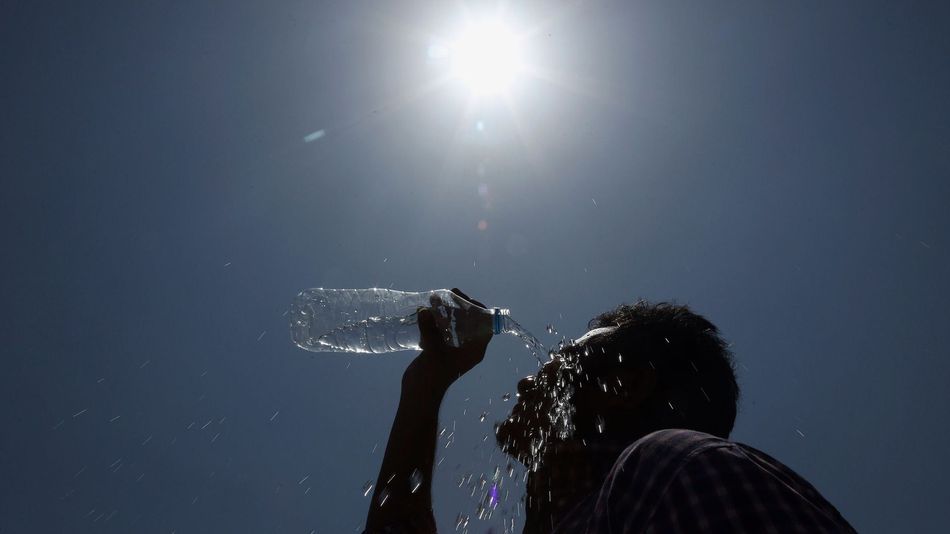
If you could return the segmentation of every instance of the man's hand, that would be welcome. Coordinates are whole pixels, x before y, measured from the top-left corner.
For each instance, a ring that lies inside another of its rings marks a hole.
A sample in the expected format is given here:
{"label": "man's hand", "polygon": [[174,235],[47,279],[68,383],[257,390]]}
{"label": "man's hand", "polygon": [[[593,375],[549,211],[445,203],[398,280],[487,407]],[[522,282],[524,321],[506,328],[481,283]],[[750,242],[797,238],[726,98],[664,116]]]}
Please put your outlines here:
{"label": "man's hand", "polygon": [[[431,303],[432,307],[421,310],[418,315],[422,353],[410,363],[403,376],[401,397],[367,516],[366,533],[379,532],[391,527],[403,532],[435,534],[435,525],[431,508],[431,483],[437,437],[438,412],[444,394],[455,380],[481,362],[492,335],[491,315],[482,304],[471,299],[457,289],[453,289],[455,302],[450,307],[435,298]],[[454,326],[454,334],[460,346],[456,347],[446,341],[450,326]]]}
{"label": "man's hand", "polygon": [[[433,296],[432,307],[419,310],[418,321],[421,336],[420,345],[423,351],[406,369],[402,382],[404,393],[428,389],[437,394],[442,393],[457,379],[483,360],[489,342],[492,336],[492,316],[483,304],[469,297],[456,288],[452,288],[456,302],[451,307],[446,305]],[[453,320],[459,339],[460,347],[449,345],[446,334]]]}

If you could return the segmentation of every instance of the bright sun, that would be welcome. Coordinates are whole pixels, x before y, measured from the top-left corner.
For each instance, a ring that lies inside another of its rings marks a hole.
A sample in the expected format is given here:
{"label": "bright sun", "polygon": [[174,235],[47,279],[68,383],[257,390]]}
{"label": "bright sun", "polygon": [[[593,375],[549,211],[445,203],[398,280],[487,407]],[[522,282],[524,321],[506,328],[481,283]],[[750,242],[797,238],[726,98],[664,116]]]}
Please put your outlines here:
{"label": "bright sun", "polygon": [[495,94],[505,92],[522,71],[522,55],[520,39],[503,22],[491,20],[471,24],[464,29],[459,37],[450,47],[450,51],[454,75],[461,80],[474,92],[480,94]]}

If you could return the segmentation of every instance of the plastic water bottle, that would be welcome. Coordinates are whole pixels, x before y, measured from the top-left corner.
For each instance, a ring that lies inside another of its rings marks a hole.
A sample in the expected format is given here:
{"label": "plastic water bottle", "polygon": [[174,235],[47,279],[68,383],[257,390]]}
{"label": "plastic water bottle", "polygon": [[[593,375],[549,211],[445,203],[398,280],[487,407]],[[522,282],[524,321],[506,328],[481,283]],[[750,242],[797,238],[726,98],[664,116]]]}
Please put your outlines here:
{"label": "plastic water bottle", "polygon": [[299,292],[292,304],[290,326],[294,343],[305,350],[316,352],[381,353],[405,350],[419,350],[418,309],[430,308],[447,344],[455,347],[480,334],[516,333],[520,327],[511,320],[507,308],[482,308],[445,289],[422,292],[409,292],[378,288],[360,289],[335,289],[313,288]]}

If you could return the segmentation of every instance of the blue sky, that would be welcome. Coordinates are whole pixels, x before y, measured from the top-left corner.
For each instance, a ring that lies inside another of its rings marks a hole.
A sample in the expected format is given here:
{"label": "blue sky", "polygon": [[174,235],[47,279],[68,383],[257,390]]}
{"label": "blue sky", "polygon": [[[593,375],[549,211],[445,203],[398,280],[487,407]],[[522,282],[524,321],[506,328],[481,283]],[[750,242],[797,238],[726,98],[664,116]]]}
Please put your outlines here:
{"label": "blue sky", "polygon": [[[947,473],[948,289],[950,139],[947,8],[939,3],[522,2],[508,10],[513,27],[534,30],[525,53],[547,76],[523,75],[507,97],[472,97],[457,79],[432,87],[449,69],[427,53],[434,38],[449,38],[463,16],[456,4],[350,2],[17,4],[0,5],[0,174],[3,178],[3,357],[0,375],[0,530],[14,532],[353,532],[365,518],[364,482],[375,479],[409,353],[369,357],[309,354],[292,347],[284,314],[295,292],[307,287],[390,287],[415,290],[456,286],[488,304],[509,307],[516,319],[550,343],[549,322],[566,336],[580,336],[591,316],[638,297],[688,303],[719,326],[737,354],[743,398],[734,438],[773,454],[811,481],[862,532],[942,532]],[[483,438],[507,406],[500,398],[534,367],[530,355],[510,339],[495,339],[484,363],[450,390],[440,418],[457,432],[435,476],[435,506],[442,532],[476,507],[457,479],[489,471],[503,459]],[[499,527],[496,522],[473,522],[473,533]]]}

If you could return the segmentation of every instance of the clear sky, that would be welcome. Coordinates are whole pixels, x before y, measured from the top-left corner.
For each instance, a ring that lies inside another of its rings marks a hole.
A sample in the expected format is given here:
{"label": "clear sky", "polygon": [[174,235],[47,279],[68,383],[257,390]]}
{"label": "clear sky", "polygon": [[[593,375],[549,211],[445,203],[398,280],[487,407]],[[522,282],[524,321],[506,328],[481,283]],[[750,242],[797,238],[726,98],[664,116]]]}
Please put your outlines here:
{"label": "clear sky", "polygon": [[[950,214],[950,13],[946,2],[731,2],[533,1],[512,3],[505,18],[523,40],[523,67],[502,93],[474,96],[441,47],[457,37],[463,11],[453,2],[35,2],[0,3],[0,231],[3,235],[0,393],[0,532],[355,532],[365,518],[364,483],[375,478],[410,352],[381,356],[312,355],[292,347],[284,314],[295,292],[307,287],[461,288],[477,299],[504,307],[548,344],[547,323],[576,338],[592,315],[638,297],[686,302],[717,324],[734,346],[744,393],[734,438],[779,458],[812,482],[862,532],[945,532],[950,368]],[[442,409],[442,423],[457,430],[435,475],[435,506],[441,531],[453,532],[457,514],[474,515],[475,504],[457,480],[505,465],[485,435],[510,406],[500,399],[534,363],[512,339],[496,339],[483,364],[452,388]],[[496,519],[470,523],[470,532],[499,531]]]}

